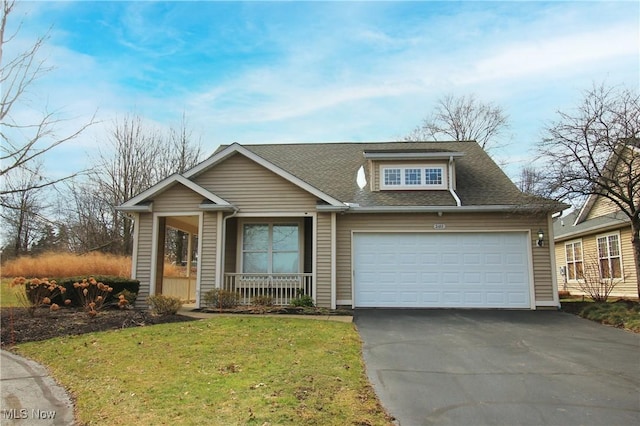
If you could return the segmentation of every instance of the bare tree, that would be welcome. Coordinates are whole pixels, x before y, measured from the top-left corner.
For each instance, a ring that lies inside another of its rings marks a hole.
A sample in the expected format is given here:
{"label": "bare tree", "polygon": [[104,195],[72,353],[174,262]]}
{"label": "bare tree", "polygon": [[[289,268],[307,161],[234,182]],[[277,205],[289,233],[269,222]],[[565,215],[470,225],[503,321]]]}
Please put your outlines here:
{"label": "bare tree", "polygon": [[[29,87],[45,74],[52,70],[41,57],[41,51],[49,35],[41,36],[27,49],[7,59],[5,47],[17,38],[21,25],[12,33],[7,34],[9,18],[15,7],[15,0],[1,0],[0,31],[0,83],[2,90],[0,97],[0,135],[2,142],[0,146],[0,177],[4,177],[13,170],[29,168],[33,171],[32,163],[54,148],[79,136],[83,131],[94,123],[94,118],[71,133],[64,135],[58,135],[56,130],[63,121],[56,113],[48,111],[43,112],[40,118],[32,122],[17,121],[12,112],[17,105],[26,102]],[[26,187],[0,188],[0,196],[12,193],[37,189],[53,185],[69,177],[50,179],[44,177],[40,179],[25,181]]]}
{"label": "bare tree", "polygon": [[[90,186],[75,194],[77,207],[92,202],[92,207],[84,212],[92,212],[100,216],[91,218],[77,214],[75,220],[90,225],[94,232],[93,236],[86,235],[78,240],[84,240],[84,248],[107,250],[125,254],[131,254],[133,237],[133,224],[125,214],[116,211],[115,207],[138,194],[167,176],[190,168],[200,160],[201,150],[199,145],[194,145],[191,141],[192,134],[187,128],[187,122],[184,116],[179,130],[169,129],[168,135],[147,124],[137,115],[130,115],[115,120],[102,150],[90,175]],[[92,241],[93,247],[87,247],[87,241]]]}
{"label": "bare tree", "polygon": [[545,177],[545,184],[558,199],[585,198],[592,196],[599,196],[608,200],[630,220],[639,296],[640,292],[640,178],[640,97],[638,92],[621,87],[607,87],[603,84],[595,85],[584,93],[584,98],[574,110],[567,112],[558,112],[558,120],[550,124],[545,131],[545,136],[538,147],[543,160],[546,160]]}
{"label": "bare tree", "polygon": [[578,276],[578,286],[582,292],[587,294],[594,302],[606,302],[612,292],[616,286],[622,279],[613,278],[613,274],[608,265],[604,268],[597,256],[590,256],[584,264]]}
{"label": "bare tree", "polygon": [[[44,202],[41,196],[42,189],[38,187],[40,165],[37,165],[34,171],[23,169],[18,170],[10,174],[5,175],[2,184],[2,188],[5,192],[2,198],[2,208],[0,212],[0,216],[3,220],[3,231],[9,243],[6,247],[5,257],[16,257],[28,252],[32,244],[39,238],[42,225],[46,220],[43,216],[45,209]],[[15,190],[18,188],[30,188],[26,189]]]}
{"label": "bare tree", "polygon": [[501,107],[491,103],[484,103],[478,100],[472,95],[457,97],[449,94],[438,99],[433,113],[429,116],[404,139],[410,141],[433,140],[445,139],[458,141],[475,140],[487,151],[498,148],[499,144],[498,139],[509,127],[508,116]]}
{"label": "bare tree", "polygon": [[520,179],[517,183],[519,189],[524,193],[544,197],[549,196],[547,188],[544,185],[544,173],[531,166],[526,166],[521,169]]}

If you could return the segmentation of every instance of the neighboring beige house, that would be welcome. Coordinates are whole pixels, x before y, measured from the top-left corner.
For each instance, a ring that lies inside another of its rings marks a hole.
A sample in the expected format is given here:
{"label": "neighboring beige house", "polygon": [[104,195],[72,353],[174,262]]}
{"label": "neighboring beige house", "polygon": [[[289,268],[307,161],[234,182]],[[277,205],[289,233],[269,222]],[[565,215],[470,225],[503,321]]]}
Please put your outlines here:
{"label": "neighboring beige house", "polygon": [[566,206],[558,203],[522,194],[476,142],[388,142],[384,143],[342,143],[247,145],[234,144],[220,148],[213,156],[183,174],[174,174],[118,207],[134,217],[135,233],[132,276],[140,281],[139,305],[144,305],[147,295],[167,292],[167,282],[163,276],[164,238],[167,227],[176,228],[197,235],[197,268],[194,299],[199,307],[204,293],[216,287],[238,292],[245,304],[259,294],[269,294],[281,305],[300,294],[310,295],[319,307],[354,307],[505,308],[533,309],[559,306],[551,215]]}
{"label": "neighboring beige house", "polygon": [[591,196],[580,211],[575,211],[564,217],[558,218],[554,221],[555,249],[556,262],[559,268],[558,279],[558,288],[569,292],[573,295],[585,294],[580,287],[580,276],[588,262],[598,264],[603,277],[615,279],[611,296],[638,298],[636,269],[631,241],[632,236],[630,219],[605,198],[597,196]]}

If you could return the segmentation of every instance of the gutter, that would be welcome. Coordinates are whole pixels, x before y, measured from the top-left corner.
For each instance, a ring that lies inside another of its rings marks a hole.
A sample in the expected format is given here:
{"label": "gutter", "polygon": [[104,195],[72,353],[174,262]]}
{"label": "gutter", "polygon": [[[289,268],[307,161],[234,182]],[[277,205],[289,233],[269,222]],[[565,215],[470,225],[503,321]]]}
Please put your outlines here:
{"label": "gutter", "polygon": [[[490,212],[517,211],[530,210],[520,205],[493,205],[445,206],[372,206],[364,207],[352,205],[346,213],[413,213],[464,212]],[[535,211],[540,210],[535,205],[529,209]]]}
{"label": "gutter", "polygon": [[449,158],[448,169],[449,191],[454,199],[456,200],[456,206],[461,208],[462,204],[460,199],[458,196],[455,191],[453,187],[453,156],[452,154]]}
{"label": "gutter", "polygon": [[228,219],[235,217],[239,213],[240,209],[233,207],[233,213],[223,218],[222,225],[221,234],[221,238],[222,242],[221,247],[218,247],[217,250],[220,250],[221,255],[220,258],[220,265],[217,265],[217,268],[220,272],[220,288],[223,288],[224,274],[225,257],[226,247],[225,248],[226,240],[226,235],[227,223]]}

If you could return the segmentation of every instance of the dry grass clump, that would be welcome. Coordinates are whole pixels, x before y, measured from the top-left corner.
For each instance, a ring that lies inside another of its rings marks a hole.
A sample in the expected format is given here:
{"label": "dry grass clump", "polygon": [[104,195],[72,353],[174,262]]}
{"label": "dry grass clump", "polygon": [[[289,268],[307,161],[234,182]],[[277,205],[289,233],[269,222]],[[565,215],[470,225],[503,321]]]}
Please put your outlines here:
{"label": "dry grass clump", "polygon": [[127,256],[121,256],[94,252],[81,255],[70,253],[57,253],[51,252],[36,257],[24,256],[6,262],[2,267],[1,273],[3,277],[66,277],[79,276],[102,275],[129,277],[131,272],[131,258]]}

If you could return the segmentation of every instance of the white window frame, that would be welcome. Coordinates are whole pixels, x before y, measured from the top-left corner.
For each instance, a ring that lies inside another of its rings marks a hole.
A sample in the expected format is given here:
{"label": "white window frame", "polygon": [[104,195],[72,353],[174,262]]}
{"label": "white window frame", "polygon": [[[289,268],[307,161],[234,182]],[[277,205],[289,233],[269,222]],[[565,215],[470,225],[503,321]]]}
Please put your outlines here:
{"label": "white window frame", "polygon": [[[608,260],[609,270],[610,276],[612,271],[611,264],[611,259],[616,257],[619,259],[620,267],[620,277],[613,277],[605,278],[602,269],[600,271],[600,276],[604,279],[622,280],[624,278],[623,263],[622,254],[622,250],[619,232],[611,232],[606,234],[596,235],[596,248],[598,259],[598,264],[600,269],[601,267],[601,262],[604,258]],[[617,238],[617,244],[618,256],[611,256],[610,243],[609,237],[616,236]],[[601,256],[599,240],[603,238],[607,239],[606,240],[607,246],[607,256],[605,257]]]}
{"label": "white window frame", "polygon": [[[572,245],[573,259],[571,265],[575,266],[578,261],[582,264],[582,271],[584,274],[584,268],[585,264],[584,257],[584,246],[583,242],[580,238],[579,240],[568,241],[564,243],[564,248],[566,271],[566,279],[570,282],[578,282],[583,280],[578,277],[576,269],[574,267],[574,278],[570,278],[570,271],[571,269],[570,263],[566,256],[567,250],[567,246]],[[576,259],[575,254],[575,249],[573,248],[575,244],[579,244],[581,256],[579,260]]]}
{"label": "white window frame", "polygon": [[[379,185],[381,190],[446,190],[448,186],[447,165],[442,163],[432,164],[417,163],[391,164],[380,164],[379,171]],[[385,170],[400,170],[400,185],[390,185],[385,183]],[[427,179],[426,170],[437,169],[441,171],[442,180],[440,184],[426,184]],[[420,184],[406,184],[406,176],[407,170],[420,169]]]}
{"label": "white window frame", "polygon": [[[273,252],[272,229],[274,225],[296,225],[298,228],[298,271],[292,273],[301,273],[304,268],[304,234],[303,221],[292,218],[283,218],[279,219],[269,218],[253,218],[239,220],[237,234],[237,241],[236,270],[240,273],[244,273],[243,255],[244,251],[243,231],[245,225],[269,225],[268,271],[261,274],[273,274],[272,256]],[[286,273],[275,273],[275,274],[286,275]]]}

